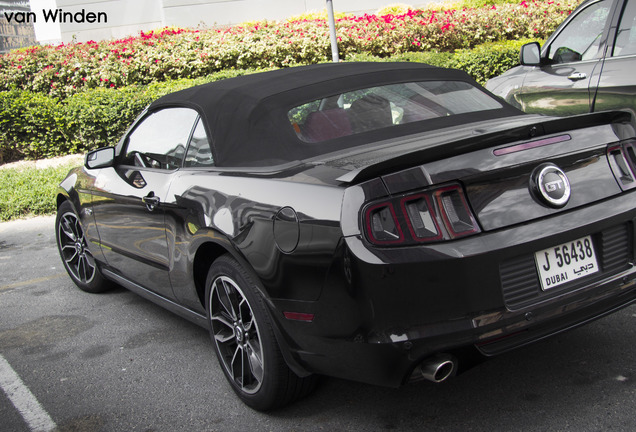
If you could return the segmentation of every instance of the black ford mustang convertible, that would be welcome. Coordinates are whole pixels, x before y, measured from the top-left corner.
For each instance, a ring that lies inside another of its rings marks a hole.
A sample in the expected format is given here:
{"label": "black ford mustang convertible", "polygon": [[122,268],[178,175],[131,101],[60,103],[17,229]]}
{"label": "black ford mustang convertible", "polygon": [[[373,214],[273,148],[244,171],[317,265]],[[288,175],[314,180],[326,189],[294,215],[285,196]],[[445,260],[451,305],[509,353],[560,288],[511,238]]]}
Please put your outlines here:
{"label": "black ford mustang convertible", "polygon": [[100,292],[117,283],[210,330],[220,364],[233,390],[247,405],[264,410],[282,406],[310,392],[319,374],[395,387],[418,378],[440,382],[480,359],[510,350],[611,313],[635,301],[636,131],[631,116],[623,112],[603,112],[561,119],[524,114],[483,90],[464,73],[416,64],[341,63],[277,70],[195,87],[159,98],[142,113],[116,146],[89,152],[84,167],[73,170],[58,188],[56,229],[59,251],[70,277],[83,291]]}

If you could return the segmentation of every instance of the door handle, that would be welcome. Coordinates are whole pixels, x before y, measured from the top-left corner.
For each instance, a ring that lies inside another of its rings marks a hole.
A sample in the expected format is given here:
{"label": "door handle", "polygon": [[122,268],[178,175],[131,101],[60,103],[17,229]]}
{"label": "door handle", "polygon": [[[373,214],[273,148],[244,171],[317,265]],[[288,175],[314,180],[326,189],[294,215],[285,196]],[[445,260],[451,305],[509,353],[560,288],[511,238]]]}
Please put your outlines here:
{"label": "door handle", "polygon": [[571,74],[567,77],[567,78],[572,81],[576,81],[586,79],[587,77],[586,73],[575,72]]}
{"label": "door handle", "polygon": [[154,195],[154,192],[150,192],[148,195],[143,197],[142,200],[148,210],[152,212],[158,206],[160,202],[160,198]]}

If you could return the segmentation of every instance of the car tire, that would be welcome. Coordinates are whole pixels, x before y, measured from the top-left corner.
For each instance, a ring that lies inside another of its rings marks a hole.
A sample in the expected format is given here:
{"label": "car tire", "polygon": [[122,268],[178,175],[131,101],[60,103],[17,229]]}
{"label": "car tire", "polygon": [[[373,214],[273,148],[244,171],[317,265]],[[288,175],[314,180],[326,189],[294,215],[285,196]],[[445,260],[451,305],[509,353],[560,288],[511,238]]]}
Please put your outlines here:
{"label": "car tire", "polygon": [[87,243],[80,221],[70,202],[65,201],[58,208],[55,226],[57,244],[59,253],[65,268],[67,272],[73,281],[81,290],[91,293],[100,293],[106,291],[112,287],[112,283],[104,278],[101,273],[97,263],[89,249]]}
{"label": "car tire", "polygon": [[276,340],[269,315],[266,309],[263,298],[256,285],[257,278],[244,268],[229,255],[224,255],[215,261],[209,270],[206,283],[206,299],[210,332],[219,362],[224,373],[233,390],[244,403],[254,409],[261,411],[267,411],[285,406],[310,393],[315,388],[317,376],[299,377],[287,366]]}

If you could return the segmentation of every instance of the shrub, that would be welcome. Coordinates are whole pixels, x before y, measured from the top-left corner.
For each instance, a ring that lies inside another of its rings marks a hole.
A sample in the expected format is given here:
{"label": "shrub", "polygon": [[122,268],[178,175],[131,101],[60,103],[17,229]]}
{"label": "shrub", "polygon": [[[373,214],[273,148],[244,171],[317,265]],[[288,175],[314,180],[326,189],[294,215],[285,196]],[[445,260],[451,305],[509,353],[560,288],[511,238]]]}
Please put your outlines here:
{"label": "shrub", "polygon": [[13,90],[8,92],[0,92],[0,161],[7,162],[25,157],[48,157],[57,154],[64,154],[70,150],[66,143],[65,128],[63,114],[59,107],[59,99],[42,94],[26,91]]}
{"label": "shrub", "polygon": [[406,53],[397,54],[391,57],[380,57],[367,54],[353,54],[349,57],[349,61],[354,61],[358,62],[363,61],[388,62],[418,62],[440,67],[448,67],[454,54],[449,52],[408,52]]}
{"label": "shrub", "polygon": [[[299,15],[289,17],[284,21],[291,22],[304,21],[327,20],[328,16],[327,9],[321,10],[313,10],[307,11]],[[340,12],[334,10],[334,18],[339,19],[344,17],[348,14]]]}
{"label": "shrub", "polygon": [[244,74],[249,71],[237,70],[229,70],[203,78],[176,80],[144,86],[130,86],[118,90],[97,88],[75,94],[63,100],[54,97],[28,91],[13,90],[6,92],[0,92],[0,161],[5,162],[21,159],[35,159],[83,152],[106,145],[114,145],[133,120],[149,103],[165,94],[208,82]]}
{"label": "shrub", "polygon": [[[279,22],[259,22],[222,29],[199,30],[167,29],[115,41],[77,43],[53,47],[49,46],[28,48],[0,56],[0,90],[22,89],[49,94],[62,98],[90,88],[119,88],[177,79],[203,77],[220,70],[278,67],[327,61],[331,55],[328,26],[325,19],[301,19]],[[379,16],[375,15],[345,16],[337,20],[338,45],[343,60],[359,54],[388,57],[411,52],[448,51],[471,48],[487,42],[528,38],[546,38],[581,0],[564,0],[559,3],[546,0],[537,0],[477,8],[426,10],[409,10],[403,14]]]}
{"label": "shrub", "polygon": [[501,74],[513,67],[519,65],[519,53],[522,45],[535,40],[524,39],[516,41],[510,41],[498,43],[489,43],[481,45],[472,50],[462,49],[456,51],[447,64],[448,67],[464,70],[483,86],[488,79]]}
{"label": "shrub", "polygon": [[487,80],[504,72],[513,67],[519,65],[519,53],[522,45],[537,40],[531,39],[524,39],[516,41],[509,41],[483,44],[473,49],[465,49],[457,50],[453,53],[445,52],[411,52],[398,54],[389,58],[385,58],[363,54],[353,54],[349,60],[356,61],[400,61],[425,63],[435,66],[459,69],[465,71],[479,83],[484,85]]}
{"label": "shrub", "polygon": [[376,11],[374,15],[380,16],[378,17],[389,15],[400,15],[405,14],[414,8],[410,6],[405,4],[393,4],[381,8]]}

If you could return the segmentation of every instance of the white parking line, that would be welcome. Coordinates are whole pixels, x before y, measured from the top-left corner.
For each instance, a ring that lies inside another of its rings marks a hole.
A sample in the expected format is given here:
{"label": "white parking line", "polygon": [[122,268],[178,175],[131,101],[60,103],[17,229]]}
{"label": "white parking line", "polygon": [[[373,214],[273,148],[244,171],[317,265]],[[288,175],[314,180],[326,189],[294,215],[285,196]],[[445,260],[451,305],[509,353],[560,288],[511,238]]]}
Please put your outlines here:
{"label": "white parking line", "polygon": [[26,386],[4,357],[0,355],[0,386],[27,424],[31,431],[37,432],[52,431],[57,426],[32,393]]}

